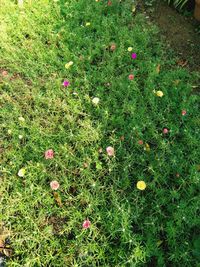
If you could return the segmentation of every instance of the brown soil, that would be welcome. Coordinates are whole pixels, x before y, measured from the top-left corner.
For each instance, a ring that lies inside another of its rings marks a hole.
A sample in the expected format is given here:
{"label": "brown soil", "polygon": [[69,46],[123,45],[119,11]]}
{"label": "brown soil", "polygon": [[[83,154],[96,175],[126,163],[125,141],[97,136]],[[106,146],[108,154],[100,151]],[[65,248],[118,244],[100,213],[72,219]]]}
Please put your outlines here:
{"label": "brown soil", "polygon": [[197,32],[197,28],[200,27],[200,23],[195,20],[192,16],[187,17],[179,13],[173,8],[168,6],[163,0],[158,0],[152,9],[142,7],[143,11],[151,18],[149,19],[158,26],[165,40],[176,53],[180,60],[184,62],[186,61],[188,62],[187,66],[192,70],[196,71],[200,71],[200,33]]}

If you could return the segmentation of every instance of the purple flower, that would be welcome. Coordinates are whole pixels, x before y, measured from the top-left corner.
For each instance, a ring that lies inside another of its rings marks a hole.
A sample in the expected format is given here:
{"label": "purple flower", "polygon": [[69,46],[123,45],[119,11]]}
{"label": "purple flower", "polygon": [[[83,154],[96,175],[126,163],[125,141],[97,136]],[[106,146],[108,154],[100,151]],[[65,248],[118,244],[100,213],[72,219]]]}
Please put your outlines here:
{"label": "purple flower", "polygon": [[136,53],[132,53],[131,57],[133,58],[131,59],[136,59],[137,58],[137,54]]}
{"label": "purple flower", "polygon": [[64,80],[63,85],[64,87],[68,87],[70,84],[71,83],[67,80]]}

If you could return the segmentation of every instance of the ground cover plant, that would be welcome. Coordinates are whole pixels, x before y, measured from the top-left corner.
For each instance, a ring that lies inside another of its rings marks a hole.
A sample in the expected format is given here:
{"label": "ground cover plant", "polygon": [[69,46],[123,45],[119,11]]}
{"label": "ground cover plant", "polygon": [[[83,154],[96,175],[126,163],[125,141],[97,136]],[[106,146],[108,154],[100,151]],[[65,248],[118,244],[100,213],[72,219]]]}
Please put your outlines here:
{"label": "ground cover plant", "polygon": [[18,6],[16,1],[2,0],[0,9],[1,25],[0,41],[1,83],[0,92],[1,144],[0,195],[1,199],[0,236],[1,255],[6,256],[6,266],[106,266],[198,266],[200,241],[199,231],[199,140],[198,95],[192,94],[197,75],[176,64],[176,60],[160,41],[158,29],[146,21],[144,16],[138,13],[131,1],[82,1],[56,1],[41,0],[35,1],[26,1]]}
{"label": "ground cover plant", "polygon": [[168,0],[169,5],[170,3],[174,3],[172,4],[176,7],[184,8],[182,7],[188,2],[190,1],[186,0],[173,0],[175,1]]}

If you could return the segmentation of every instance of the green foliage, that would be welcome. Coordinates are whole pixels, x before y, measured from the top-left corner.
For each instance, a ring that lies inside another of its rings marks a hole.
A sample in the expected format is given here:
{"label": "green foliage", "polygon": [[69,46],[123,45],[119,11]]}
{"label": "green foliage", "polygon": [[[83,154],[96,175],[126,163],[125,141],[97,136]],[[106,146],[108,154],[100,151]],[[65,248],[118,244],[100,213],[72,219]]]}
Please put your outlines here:
{"label": "green foliage", "polygon": [[[107,1],[50,1],[46,0],[26,1],[23,8],[18,7],[12,0],[4,0],[0,11],[1,23],[0,43],[1,71],[7,70],[9,75],[1,76],[0,84],[1,156],[0,177],[1,181],[0,194],[1,199],[0,214],[0,223],[7,232],[13,252],[12,256],[7,258],[7,266],[53,267],[78,266],[128,267],[137,266],[197,266],[199,259],[199,164],[199,96],[192,94],[192,85],[195,85],[195,75],[176,65],[176,61],[159,40],[157,27],[147,24],[142,14],[132,15],[132,0],[122,1],[113,0],[111,6],[107,6]],[[58,192],[63,207],[58,206],[49,185],[52,180],[56,180],[61,184]],[[50,148],[55,151],[55,157],[49,161],[44,158],[44,151]],[[136,186],[138,180],[144,180],[147,185],[146,191],[139,191]],[[113,146],[115,150],[115,157],[107,157],[106,146]],[[90,219],[92,226],[88,229],[82,229],[82,224],[86,217]],[[132,59],[127,47],[133,47],[133,52],[137,53],[137,60]],[[150,152],[146,151],[145,146],[137,144],[139,139],[150,145]],[[17,172],[23,167],[27,169],[24,177],[18,177]],[[71,85],[66,89],[62,86],[63,79],[68,79]],[[92,102],[92,97],[100,97],[99,105],[95,106]],[[161,98],[156,96],[154,90],[161,90],[165,95]],[[70,69],[65,69],[65,64],[70,61],[75,62]],[[169,134],[164,135],[162,131],[165,126],[169,129]],[[111,52],[110,47],[113,42],[117,48]],[[128,77],[131,73],[136,76],[131,82]],[[187,110],[187,115],[181,116],[182,109]],[[20,115],[24,118],[24,122],[19,120]]]}
{"label": "green foliage", "polygon": [[176,8],[178,8],[182,9],[186,4],[187,2],[188,4],[188,0],[167,0],[169,5],[170,4],[172,3]]}

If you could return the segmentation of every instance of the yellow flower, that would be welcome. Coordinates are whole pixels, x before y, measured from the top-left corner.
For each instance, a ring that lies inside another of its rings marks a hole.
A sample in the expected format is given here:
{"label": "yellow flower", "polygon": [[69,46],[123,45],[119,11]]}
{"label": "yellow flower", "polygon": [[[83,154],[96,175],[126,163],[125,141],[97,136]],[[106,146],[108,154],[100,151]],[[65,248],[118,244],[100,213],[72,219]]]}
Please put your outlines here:
{"label": "yellow flower", "polygon": [[137,189],[141,190],[145,190],[146,188],[146,183],[143,181],[138,181],[137,184]]}
{"label": "yellow flower", "polygon": [[92,24],[90,22],[86,22],[85,26],[90,26]]}
{"label": "yellow flower", "polygon": [[24,177],[26,171],[25,168],[23,168],[18,171],[18,176],[20,177]]}
{"label": "yellow flower", "polygon": [[150,152],[150,147],[148,143],[145,143],[144,150],[148,152]]}
{"label": "yellow flower", "polygon": [[128,47],[128,51],[130,52],[134,49],[132,47]]}
{"label": "yellow flower", "polygon": [[73,65],[73,61],[71,61],[65,64],[65,68],[68,69]]}
{"label": "yellow flower", "polygon": [[12,132],[9,128],[8,133],[10,136],[12,133]]}
{"label": "yellow flower", "polygon": [[164,93],[161,91],[156,91],[156,95],[159,97],[163,97]]}

